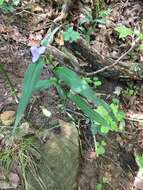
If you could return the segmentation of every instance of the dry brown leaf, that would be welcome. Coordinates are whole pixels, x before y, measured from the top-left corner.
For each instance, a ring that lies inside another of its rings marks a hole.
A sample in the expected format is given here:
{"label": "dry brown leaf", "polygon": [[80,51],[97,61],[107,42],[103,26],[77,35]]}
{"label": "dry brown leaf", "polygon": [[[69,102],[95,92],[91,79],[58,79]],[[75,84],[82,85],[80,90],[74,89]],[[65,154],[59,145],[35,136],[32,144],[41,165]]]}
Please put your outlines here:
{"label": "dry brown leaf", "polygon": [[35,34],[31,33],[29,36],[28,42],[28,46],[39,46],[41,42],[42,38],[42,34],[40,33],[33,33]]}
{"label": "dry brown leaf", "polygon": [[37,4],[33,4],[32,7],[32,11],[35,12],[43,12],[43,8],[39,5]]}
{"label": "dry brown leaf", "polygon": [[61,35],[56,38],[55,39],[56,43],[61,46],[65,45],[64,44],[64,38],[62,34],[59,34]]}
{"label": "dry brown leaf", "polygon": [[9,126],[13,124],[15,119],[15,111],[6,111],[4,112],[0,115],[0,118],[3,125]]}

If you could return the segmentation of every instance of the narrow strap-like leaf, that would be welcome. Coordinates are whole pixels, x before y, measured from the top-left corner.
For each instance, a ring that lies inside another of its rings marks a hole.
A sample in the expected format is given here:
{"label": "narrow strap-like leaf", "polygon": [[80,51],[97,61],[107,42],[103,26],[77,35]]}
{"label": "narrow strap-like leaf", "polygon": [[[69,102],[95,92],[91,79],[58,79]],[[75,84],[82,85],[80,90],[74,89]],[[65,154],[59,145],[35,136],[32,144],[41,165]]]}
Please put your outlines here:
{"label": "narrow strap-like leaf", "polygon": [[55,78],[51,78],[47,80],[39,80],[33,90],[33,92],[40,91],[41,90],[45,90],[51,87],[51,86],[56,84],[56,79]]}
{"label": "narrow strap-like leaf", "polygon": [[68,96],[84,113],[88,118],[90,118],[91,121],[94,121],[100,125],[106,126],[109,127],[108,122],[107,124],[106,118],[104,118],[98,113],[91,108],[89,104],[86,103],[83,99],[84,98],[82,98],[78,95],[74,95],[70,93]]}
{"label": "narrow strap-like leaf", "polygon": [[55,74],[57,75],[59,79],[64,81],[71,89],[73,91],[85,97],[90,101],[96,105],[97,106],[101,105],[108,111],[110,116],[116,121],[116,119],[110,107],[107,103],[96,96],[95,93],[90,87],[86,81],[82,79],[73,71],[66,67],[59,67],[55,69]]}
{"label": "narrow strap-like leaf", "polygon": [[22,93],[19,104],[16,116],[16,118],[13,130],[14,132],[17,127],[22,117],[28,103],[32,95],[34,87],[39,79],[42,71],[43,65],[44,62],[42,58],[40,58],[35,64],[31,64],[29,65],[24,77],[24,80],[22,89]]}

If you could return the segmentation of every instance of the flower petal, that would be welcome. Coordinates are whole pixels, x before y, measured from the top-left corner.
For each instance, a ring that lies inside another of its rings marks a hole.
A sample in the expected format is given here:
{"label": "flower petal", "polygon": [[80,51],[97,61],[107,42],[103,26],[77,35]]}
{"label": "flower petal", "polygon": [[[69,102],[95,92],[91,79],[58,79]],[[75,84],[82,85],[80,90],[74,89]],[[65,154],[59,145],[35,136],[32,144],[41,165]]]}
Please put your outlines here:
{"label": "flower petal", "polygon": [[35,63],[39,58],[40,57],[39,48],[35,46],[33,46],[29,49],[31,50],[32,58],[32,62],[34,62]]}
{"label": "flower petal", "polygon": [[44,46],[39,47],[33,46],[29,49],[31,50],[32,58],[32,62],[34,62],[34,63],[39,59],[40,55],[44,53],[46,49],[46,47]]}
{"label": "flower petal", "polygon": [[39,59],[40,55],[38,54],[34,54],[36,55],[32,56],[32,62],[34,63]]}
{"label": "flower petal", "polygon": [[43,54],[45,52],[46,48],[45,46],[42,46],[38,48],[39,54]]}

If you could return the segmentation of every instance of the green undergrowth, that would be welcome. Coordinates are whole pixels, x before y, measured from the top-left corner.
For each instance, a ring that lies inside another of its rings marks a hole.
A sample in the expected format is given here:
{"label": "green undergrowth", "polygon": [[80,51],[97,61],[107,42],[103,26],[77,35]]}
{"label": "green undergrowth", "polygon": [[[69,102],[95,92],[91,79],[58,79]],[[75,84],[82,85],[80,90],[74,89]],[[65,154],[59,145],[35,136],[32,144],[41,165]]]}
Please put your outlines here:
{"label": "green undergrowth", "polygon": [[[8,180],[9,176],[14,167],[18,170],[18,174],[21,181],[21,185],[25,190],[29,190],[29,185],[27,179],[27,170],[31,171],[30,172],[30,175],[34,177],[42,187],[42,182],[38,175],[37,170],[37,166],[36,160],[40,159],[39,147],[37,146],[36,145],[34,136],[26,136],[25,132],[23,128],[19,128],[15,134],[16,135],[11,135],[11,130],[4,127],[5,128],[1,128],[0,134],[4,136],[3,141],[2,139],[3,145],[3,147],[0,153],[0,165],[1,171]],[[11,184],[11,186],[14,190],[16,185],[18,184]]]}
{"label": "green undergrowth", "polygon": [[[118,129],[117,128],[118,123],[122,118],[123,117],[120,118],[118,107],[113,104],[109,105],[104,101],[98,97],[97,98],[96,94],[84,79],[83,79],[73,71],[70,69],[66,67],[57,67],[53,70],[54,74],[55,75],[51,78],[46,80],[41,80],[40,77],[45,59],[41,57],[36,63],[32,64],[30,64],[25,74],[21,98],[18,108],[14,127],[14,131],[16,130],[25,110],[28,103],[29,103],[30,99],[35,92],[47,89],[52,86],[55,86],[61,98],[65,99],[65,98],[73,101],[85,114],[85,116],[89,118],[91,122],[96,124],[98,126],[104,127],[110,130]],[[64,87],[65,85],[69,87],[69,88],[68,92]],[[108,123],[107,118],[107,116],[109,121]],[[106,115],[106,120],[105,118]]]}
{"label": "green undergrowth", "polygon": [[11,0],[13,1],[0,0],[0,11],[4,12],[2,13],[7,13],[12,12],[16,9],[14,8],[19,5],[21,0]]}
{"label": "green undergrowth", "polygon": [[[94,138],[95,138],[97,134],[102,135],[107,135],[111,131],[117,132],[121,130],[119,127],[120,122],[124,121],[125,116],[123,112],[119,110],[119,106],[117,103],[113,103],[109,104],[104,101],[97,96],[95,91],[89,86],[88,82],[96,86],[101,85],[100,81],[96,78],[90,81],[89,79],[85,78],[85,79],[81,77],[72,70],[64,66],[59,66],[55,67],[53,71],[54,75],[49,79],[41,80],[40,77],[43,67],[47,60],[48,59],[44,57],[40,57],[37,62],[30,64],[25,74],[22,91],[22,93],[18,108],[15,122],[13,130],[14,134],[17,130],[21,120],[24,114],[24,112],[31,98],[35,92],[42,91],[47,89],[50,90],[50,86],[54,86],[57,90],[58,95],[59,93],[59,97],[63,102],[67,101],[73,102],[77,108],[81,110],[85,116],[85,120],[88,119],[91,126],[91,131]],[[102,151],[106,145],[106,143],[95,142],[95,149],[100,156],[102,154],[106,151]]]}

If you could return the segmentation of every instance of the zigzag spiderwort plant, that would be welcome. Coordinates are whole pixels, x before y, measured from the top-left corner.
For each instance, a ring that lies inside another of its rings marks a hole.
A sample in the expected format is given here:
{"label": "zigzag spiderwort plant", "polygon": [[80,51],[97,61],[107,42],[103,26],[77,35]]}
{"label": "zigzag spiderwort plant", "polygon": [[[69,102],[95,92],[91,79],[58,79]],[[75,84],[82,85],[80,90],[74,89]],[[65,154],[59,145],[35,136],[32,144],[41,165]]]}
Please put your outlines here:
{"label": "zigzag spiderwort plant", "polygon": [[[70,69],[64,66],[60,66],[56,67],[53,71],[55,76],[49,79],[45,80],[41,80],[40,77],[43,67],[46,62],[44,56],[40,56],[46,51],[46,47],[31,47],[32,57],[33,63],[29,65],[25,74],[23,84],[21,97],[18,108],[14,127],[13,132],[17,129],[19,124],[21,120],[27,105],[28,105],[30,99],[35,92],[47,89],[53,85],[57,89],[58,93],[60,89],[66,97],[68,99],[74,102],[79,109],[84,113],[86,117],[88,117],[92,124],[91,128],[94,136],[99,129],[101,132],[106,133],[110,130],[115,131],[118,129],[118,124],[123,118],[121,116],[119,120],[119,112],[117,107],[116,109],[109,105],[104,101],[95,95],[95,93],[84,79],[83,79]],[[65,91],[62,81],[71,89],[69,91]],[[97,109],[92,109],[91,102],[96,108]]]}

